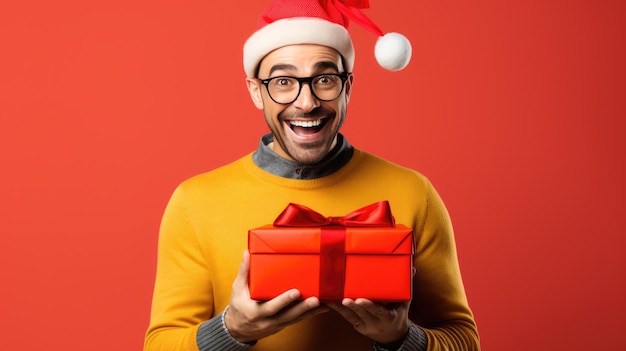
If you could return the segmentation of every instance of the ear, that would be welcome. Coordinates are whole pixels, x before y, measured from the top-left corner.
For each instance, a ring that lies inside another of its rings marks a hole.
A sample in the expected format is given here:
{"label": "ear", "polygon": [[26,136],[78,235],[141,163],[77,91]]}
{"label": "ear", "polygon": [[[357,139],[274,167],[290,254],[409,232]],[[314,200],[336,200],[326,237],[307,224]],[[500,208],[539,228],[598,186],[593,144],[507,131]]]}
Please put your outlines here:
{"label": "ear", "polygon": [[258,79],[254,78],[249,78],[249,76],[246,80],[247,87],[251,98],[254,104],[258,109],[263,110],[264,106],[262,97],[261,86],[262,85]]}
{"label": "ear", "polygon": [[345,84],[345,95],[346,103],[348,103],[349,102],[353,84],[354,76],[353,74],[350,74]]}

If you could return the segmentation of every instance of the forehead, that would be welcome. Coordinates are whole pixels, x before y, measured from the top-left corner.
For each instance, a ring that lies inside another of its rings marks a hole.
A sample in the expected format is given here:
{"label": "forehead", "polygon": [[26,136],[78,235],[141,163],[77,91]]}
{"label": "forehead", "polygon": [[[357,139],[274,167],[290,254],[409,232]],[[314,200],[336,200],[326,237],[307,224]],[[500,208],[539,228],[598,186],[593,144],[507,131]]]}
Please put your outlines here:
{"label": "forehead", "polygon": [[342,69],[342,64],[341,55],[334,49],[326,46],[318,45],[300,44],[302,45],[290,45],[279,48],[271,52],[262,59],[259,68],[259,76],[264,76],[277,69],[293,71],[304,74],[310,74],[317,71],[335,67],[338,71]]}

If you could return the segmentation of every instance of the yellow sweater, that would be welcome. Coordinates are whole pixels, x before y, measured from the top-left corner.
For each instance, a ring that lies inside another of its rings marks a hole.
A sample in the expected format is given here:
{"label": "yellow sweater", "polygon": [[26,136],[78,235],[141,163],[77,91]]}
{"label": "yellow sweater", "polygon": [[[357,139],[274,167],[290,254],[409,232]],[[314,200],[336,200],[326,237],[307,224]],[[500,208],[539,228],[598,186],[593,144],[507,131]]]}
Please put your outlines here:
{"label": "yellow sweater", "polygon": [[[145,350],[197,351],[196,332],[201,323],[221,313],[229,302],[232,283],[236,276],[243,252],[247,247],[248,229],[271,223],[289,202],[302,204],[327,216],[341,216],[377,201],[388,200],[397,223],[412,227],[416,235],[414,293],[410,318],[427,333],[429,350],[479,350],[477,330],[465,295],[458,264],[452,227],[444,204],[428,180],[419,173],[393,164],[355,148],[353,158],[342,168],[329,176],[310,180],[287,179],[270,174],[256,166],[249,155],[221,168],[188,179],[175,190],[165,211],[160,229],[157,270],[150,325],[146,336]],[[372,342],[359,334],[340,316],[332,311],[288,327],[278,334],[259,340],[254,350],[325,351],[372,350]]]}

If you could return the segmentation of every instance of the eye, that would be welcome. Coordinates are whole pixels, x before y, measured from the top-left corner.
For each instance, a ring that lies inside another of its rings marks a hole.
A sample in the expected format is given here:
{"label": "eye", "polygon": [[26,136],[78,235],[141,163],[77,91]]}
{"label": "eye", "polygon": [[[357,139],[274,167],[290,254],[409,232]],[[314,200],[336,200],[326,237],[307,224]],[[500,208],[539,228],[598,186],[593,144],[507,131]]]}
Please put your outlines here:
{"label": "eye", "polygon": [[290,78],[286,77],[278,77],[274,79],[273,78],[272,82],[276,87],[285,88],[287,88],[294,84],[294,80]]}
{"label": "eye", "polygon": [[331,85],[335,84],[336,78],[336,76],[330,75],[320,75],[322,76],[318,76],[315,83],[319,85]]}

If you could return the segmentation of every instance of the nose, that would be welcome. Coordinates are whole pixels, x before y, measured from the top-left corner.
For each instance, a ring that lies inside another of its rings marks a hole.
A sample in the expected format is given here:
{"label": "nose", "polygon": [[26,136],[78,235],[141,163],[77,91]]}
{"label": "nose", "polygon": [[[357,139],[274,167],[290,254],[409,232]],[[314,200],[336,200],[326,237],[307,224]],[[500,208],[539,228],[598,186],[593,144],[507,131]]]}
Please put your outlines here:
{"label": "nose", "polygon": [[295,107],[301,110],[306,113],[310,112],[316,108],[320,106],[320,102],[313,94],[309,83],[302,83],[302,85],[300,93],[296,100],[292,103]]}

